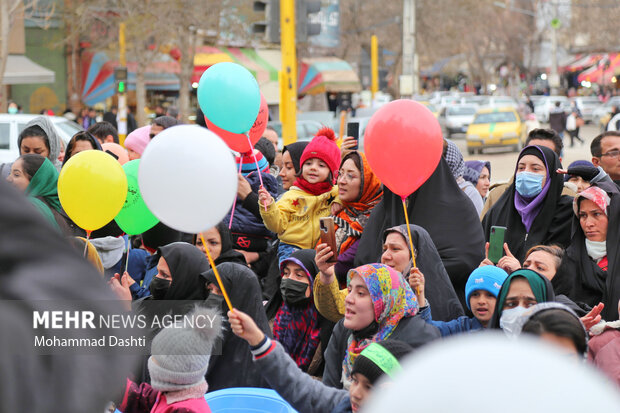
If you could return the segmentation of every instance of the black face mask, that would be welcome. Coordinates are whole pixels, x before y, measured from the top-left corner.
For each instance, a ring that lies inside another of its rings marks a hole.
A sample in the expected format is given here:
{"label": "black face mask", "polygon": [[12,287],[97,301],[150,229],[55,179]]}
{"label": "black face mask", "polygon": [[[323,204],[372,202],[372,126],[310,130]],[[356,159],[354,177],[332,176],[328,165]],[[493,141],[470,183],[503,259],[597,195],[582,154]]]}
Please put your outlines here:
{"label": "black face mask", "polygon": [[309,285],[299,281],[293,280],[289,278],[282,278],[280,285],[280,291],[283,297],[289,304],[296,305],[300,305],[307,304],[311,298],[305,296],[306,291]]}
{"label": "black face mask", "polygon": [[208,308],[213,308],[219,310],[223,308],[225,300],[223,295],[219,295],[212,292],[210,292],[206,300],[205,299],[204,305]]}
{"label": "black face mask", "polygon": [[149,286],[149,290],[153,299],[158,300],[163,300],[165,296],[171,285],[171,281],[169,280],[157,277],[153,277]]}

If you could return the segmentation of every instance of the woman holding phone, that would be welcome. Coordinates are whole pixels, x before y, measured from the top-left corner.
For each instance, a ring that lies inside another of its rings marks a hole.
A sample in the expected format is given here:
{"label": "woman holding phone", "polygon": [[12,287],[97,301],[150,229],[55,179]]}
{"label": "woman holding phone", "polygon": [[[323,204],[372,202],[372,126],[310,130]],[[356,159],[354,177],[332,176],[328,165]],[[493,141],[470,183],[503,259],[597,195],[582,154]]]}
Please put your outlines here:
{"label": "woman holding phone", "polygon": [[[364,154],[358,151],[350,151],[343,157],[338,174],[338,194],[343,208],[340,212],[333,216],[337,251],[333,251],[326,243],[320,243],[317,247],[317,258],[324,256],[331,263],[336,262],[328,271],[335,273],[339,283],[343,288],[346,284],[346,276],[348,271],[354,267],[354,260],[361,235],[372,210],[382,199],[383,192],[381,183],[370,167]],[[332,259],[337,256],[337,261]]]}
{"label": "woman holding phone", "polygon": [[493,226],[506,227],[505,240],[507,247],[518,261],[523,260],[528,249],[539,244],[556,244],[564,248],[569,245],[571,232],[572,196],[562,195],[563,183],[563,176],[556,172],[560,165],[558,157],[551,149],[541,146],[528,146],[521,151],[515,168],[514,181],[498,201],[485,216],[482,222],[485,235],[488,242]]}

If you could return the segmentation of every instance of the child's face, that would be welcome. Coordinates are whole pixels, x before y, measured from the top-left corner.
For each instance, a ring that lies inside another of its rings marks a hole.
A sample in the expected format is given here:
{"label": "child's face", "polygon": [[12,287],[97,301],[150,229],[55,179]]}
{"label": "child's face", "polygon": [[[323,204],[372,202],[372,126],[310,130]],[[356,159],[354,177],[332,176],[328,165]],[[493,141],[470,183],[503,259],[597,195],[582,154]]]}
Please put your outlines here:
{"label": "child's face", "polygon": [[368,379],[363,375],[359,373],[352,374],[352,380],[351,385],[349,390],[351,403],[352,411],[355,412],[359,411],[360,406],[370,393],[372,389],[372,385]]}
{"label": "child's face", "polygon": [[318,158],[312,158],[305,161],[302,167],[302,175],[305,180],[310,183],[313,184],[319,183],[327,181],[329,176],[330,170],[325,162]]}
{"label": "child's face", "polygon": [[471,310],[475,318],[476,318],[480,321],[482,325],[486,327],[493,315],[496,303],[496,297],[492,295],[492,294],[485,290],[477,290],[472,293],[470,297],[470,304]]}

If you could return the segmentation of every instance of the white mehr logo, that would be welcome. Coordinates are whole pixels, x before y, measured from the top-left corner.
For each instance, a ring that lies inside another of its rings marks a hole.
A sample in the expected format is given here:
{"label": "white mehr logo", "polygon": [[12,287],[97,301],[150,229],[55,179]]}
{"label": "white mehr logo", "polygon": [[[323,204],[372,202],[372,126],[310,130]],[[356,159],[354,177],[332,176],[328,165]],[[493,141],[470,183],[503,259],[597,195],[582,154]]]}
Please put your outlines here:
{"label": "white mehr logo", "polygon": [[501,285],[496,282],[494,282],[493,286],[498,289],[501,289]]}
{"label": "white mehr logo", "polygon": [[484,278],[478,278],[473,281],[477,284],[484,283]]}

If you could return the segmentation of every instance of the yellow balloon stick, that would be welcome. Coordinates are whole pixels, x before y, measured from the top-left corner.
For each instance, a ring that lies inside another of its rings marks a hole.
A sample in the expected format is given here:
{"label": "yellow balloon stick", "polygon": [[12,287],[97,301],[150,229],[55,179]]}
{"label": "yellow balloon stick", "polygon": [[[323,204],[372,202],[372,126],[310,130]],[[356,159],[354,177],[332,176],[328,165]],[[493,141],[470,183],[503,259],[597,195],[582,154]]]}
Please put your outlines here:
{"label": "yellow balloon stick", "polygon": [[221,279],[215,264],[211,256],[208,248],[202,233],[199,234],[202,243],[205,249],[207,257],[216,277],[219,287],[231,312],[233,311],[233,308],[231,302],[224,286]]}
{"label": "yellow balloon stick", "polygon": [[[413,265],[414,269],[416,267],[416,263],[414,245],[413,247],[412,237],[409,220],[408,216],[408,212],[406,206],[406,199],[405,197],[401,197],[403,206],[406,223],[408,234],[409,242],[410,246]],[[419,295],[419,288],[417,288],[416,291],[417,295]]]}

